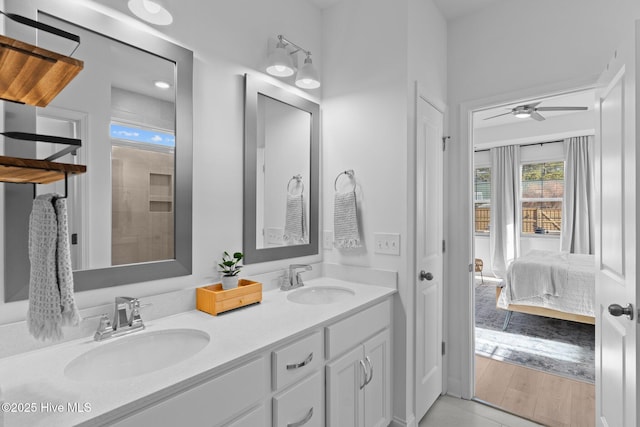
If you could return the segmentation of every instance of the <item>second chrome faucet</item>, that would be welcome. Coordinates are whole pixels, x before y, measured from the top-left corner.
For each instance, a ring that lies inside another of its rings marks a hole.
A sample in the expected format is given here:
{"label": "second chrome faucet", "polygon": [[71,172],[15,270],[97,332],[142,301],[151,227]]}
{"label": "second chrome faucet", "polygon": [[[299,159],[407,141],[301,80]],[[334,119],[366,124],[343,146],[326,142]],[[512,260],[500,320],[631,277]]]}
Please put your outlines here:
{"label": "second chrome faucet", "polygon": [[304,285],[301,275],[301,272],[296,270],[304,269],[304,271],[312,271],[312,265],[302,264],[293,264],[288,267],[288,273],[286,278],[281,285],[280,289],[285,291],[293,289],[300,287]]}

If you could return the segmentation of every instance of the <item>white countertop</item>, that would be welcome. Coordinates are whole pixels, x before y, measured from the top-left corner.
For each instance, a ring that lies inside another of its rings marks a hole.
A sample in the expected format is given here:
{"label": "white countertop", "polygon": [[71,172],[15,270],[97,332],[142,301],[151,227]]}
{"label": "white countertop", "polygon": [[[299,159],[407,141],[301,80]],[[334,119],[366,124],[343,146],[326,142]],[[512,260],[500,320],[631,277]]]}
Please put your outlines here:
{"label": "white countertop", "polygon": [[[355,290],[355,296],[332,304],[313,305],[299,304],[287,300],[287,292],[272,290],[264,292],[262,303],[215,316],[195,310],[147,322],[146,330],[135,334],[168,329],[190,328],[207,332],[211,339],[204,349],[178,364],[149,373],[121,380],[94,382],[79,382],[64,376],[65,365],[84,352],[121,339],[116,338],[97,343],[90,337],[76,340],[34,351],[0,359],[0,378],[1,402],[19,407],[27,405],[37,410],[30,413],[0,413],[0,426],[10,427],[19,426],[69,426],[85,423],[95,425],[112,420],[115,414],[122,414],[139,407],[145,402],[173,394],[191,384],[216,375],[227,368],[260,353],[266,348],[316,327],[323,326],[382,300],[396,291],[392,288],[348,282],[330,278],[320,278],[307,281],[306,286],[323,285],[336,285]],[[67,410],[68,404],[78,404],[81,408],[86,403],[91,406],[88,412],[71,412]],[[55,405],[63,405],[63,412],[52,412]]]}

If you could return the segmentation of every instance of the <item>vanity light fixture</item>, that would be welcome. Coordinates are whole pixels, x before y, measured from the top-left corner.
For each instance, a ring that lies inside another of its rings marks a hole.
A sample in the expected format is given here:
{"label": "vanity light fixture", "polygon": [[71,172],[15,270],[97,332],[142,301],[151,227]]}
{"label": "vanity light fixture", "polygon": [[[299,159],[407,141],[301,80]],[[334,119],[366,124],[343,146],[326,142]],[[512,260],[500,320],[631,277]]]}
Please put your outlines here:
{"label": "vanity light fixture", "polygon": [[154,80],[154,84],[157,88],[165,90],[170,88],[171,86],[171,84],[165,81],[160,80],[156,80],[155,82]]}
{"label": "vanity light fixture", "polygon": [[[278,35],[278,42],[273,52],[269,55],[268,62],[266,69],[267,73],[279,77],[287,77],[293,75],[295,68],[291,56],[301,51],[306,55],[303,65],[298,70],[295,83],[298,87],[306,89],[314,89],[320,87],[320,82],[317,71],[313,65],[311,58],[311,52],[288,40],[282,35]],[[286,50],[288,45],[292,46],[294,50],[290,52]]]}
{"label": "vanity light fixture", "polygon": [[173,21],[173,17],[166,7],[163,4],[163,0],[128,0],[128,8],[139,18],[152,24],[165,26],[170,25]]}

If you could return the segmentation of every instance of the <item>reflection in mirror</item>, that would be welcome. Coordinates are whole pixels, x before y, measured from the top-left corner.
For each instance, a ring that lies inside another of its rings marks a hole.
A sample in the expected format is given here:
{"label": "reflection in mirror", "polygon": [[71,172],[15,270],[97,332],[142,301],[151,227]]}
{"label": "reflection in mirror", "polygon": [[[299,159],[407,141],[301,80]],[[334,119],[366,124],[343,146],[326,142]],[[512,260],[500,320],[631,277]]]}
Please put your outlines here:
{"label": "reflection in mirror", "polygon": [[309,203],[310,157],[311,113],[277,100],[259,93],[258,97],[257,162],[256,186],[256,249],[279,246],[308,244]]}
{"label": "reflection in mirror", "polygon": [[245,174],[244,197],[245,202],[244,233],[245,264],[309,255],[318,254],[318,225],[319,105],[257,78],[247,75],[245,79],[246,87],[245,112]]}
{"label": "reflection in mirror", "polygon": [[[57,161],[87,165],[87,174],[69,179],[67,192],[75,287],[78,291],[190,274],[191,270],[192,68],[192,52],[93,11],[81,13],[83,27],[70,23],[71,17],[60,19],[39,11],[37,15],[39,21],[78,35],[83,42],[73,56],[84,61],[85,69],[44,109],[13,105],[5,108],[5,128],[83,139],[82,148]],[[33,192],[30,186],[5,183],[4,228],[11,228],[5,239],[5,302],[27,298],[29,267],[27,244],[28,220]],[[42,159],[61,148],[51,144],[5,141],[5,152],[11,155]],[[64,193],[64,181],[54,184],[37,186],[37,193]],[[39,43],[53,45],[56,41],[38,32]],[[161,89],[155,82],[166,82]]]}

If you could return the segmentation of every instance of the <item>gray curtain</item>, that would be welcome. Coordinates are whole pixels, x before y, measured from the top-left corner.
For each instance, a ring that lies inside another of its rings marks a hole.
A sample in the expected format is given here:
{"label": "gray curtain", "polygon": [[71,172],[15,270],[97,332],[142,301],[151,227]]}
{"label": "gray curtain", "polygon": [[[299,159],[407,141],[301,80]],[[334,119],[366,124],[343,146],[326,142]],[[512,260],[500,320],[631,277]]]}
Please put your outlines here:
{"label": "gray curtain", "polygon": [[594,254],[594,239],[593,224],[594,220],[593,195],[594,182],[593,159],[593,136],[583,136],[565,139],[565,181],[561,235],[561,250],[572,253],[589,254]]}
{"label": "gray curtain", "polygon": [[491,214],[490,223],[490,250],[492,270],[499,278],[506,278],[507,268],[512,261],[519,256],[520,248],[520,211],[519,207],[520,193],[520,146],[505,146],[491,149],[492,167]]}

